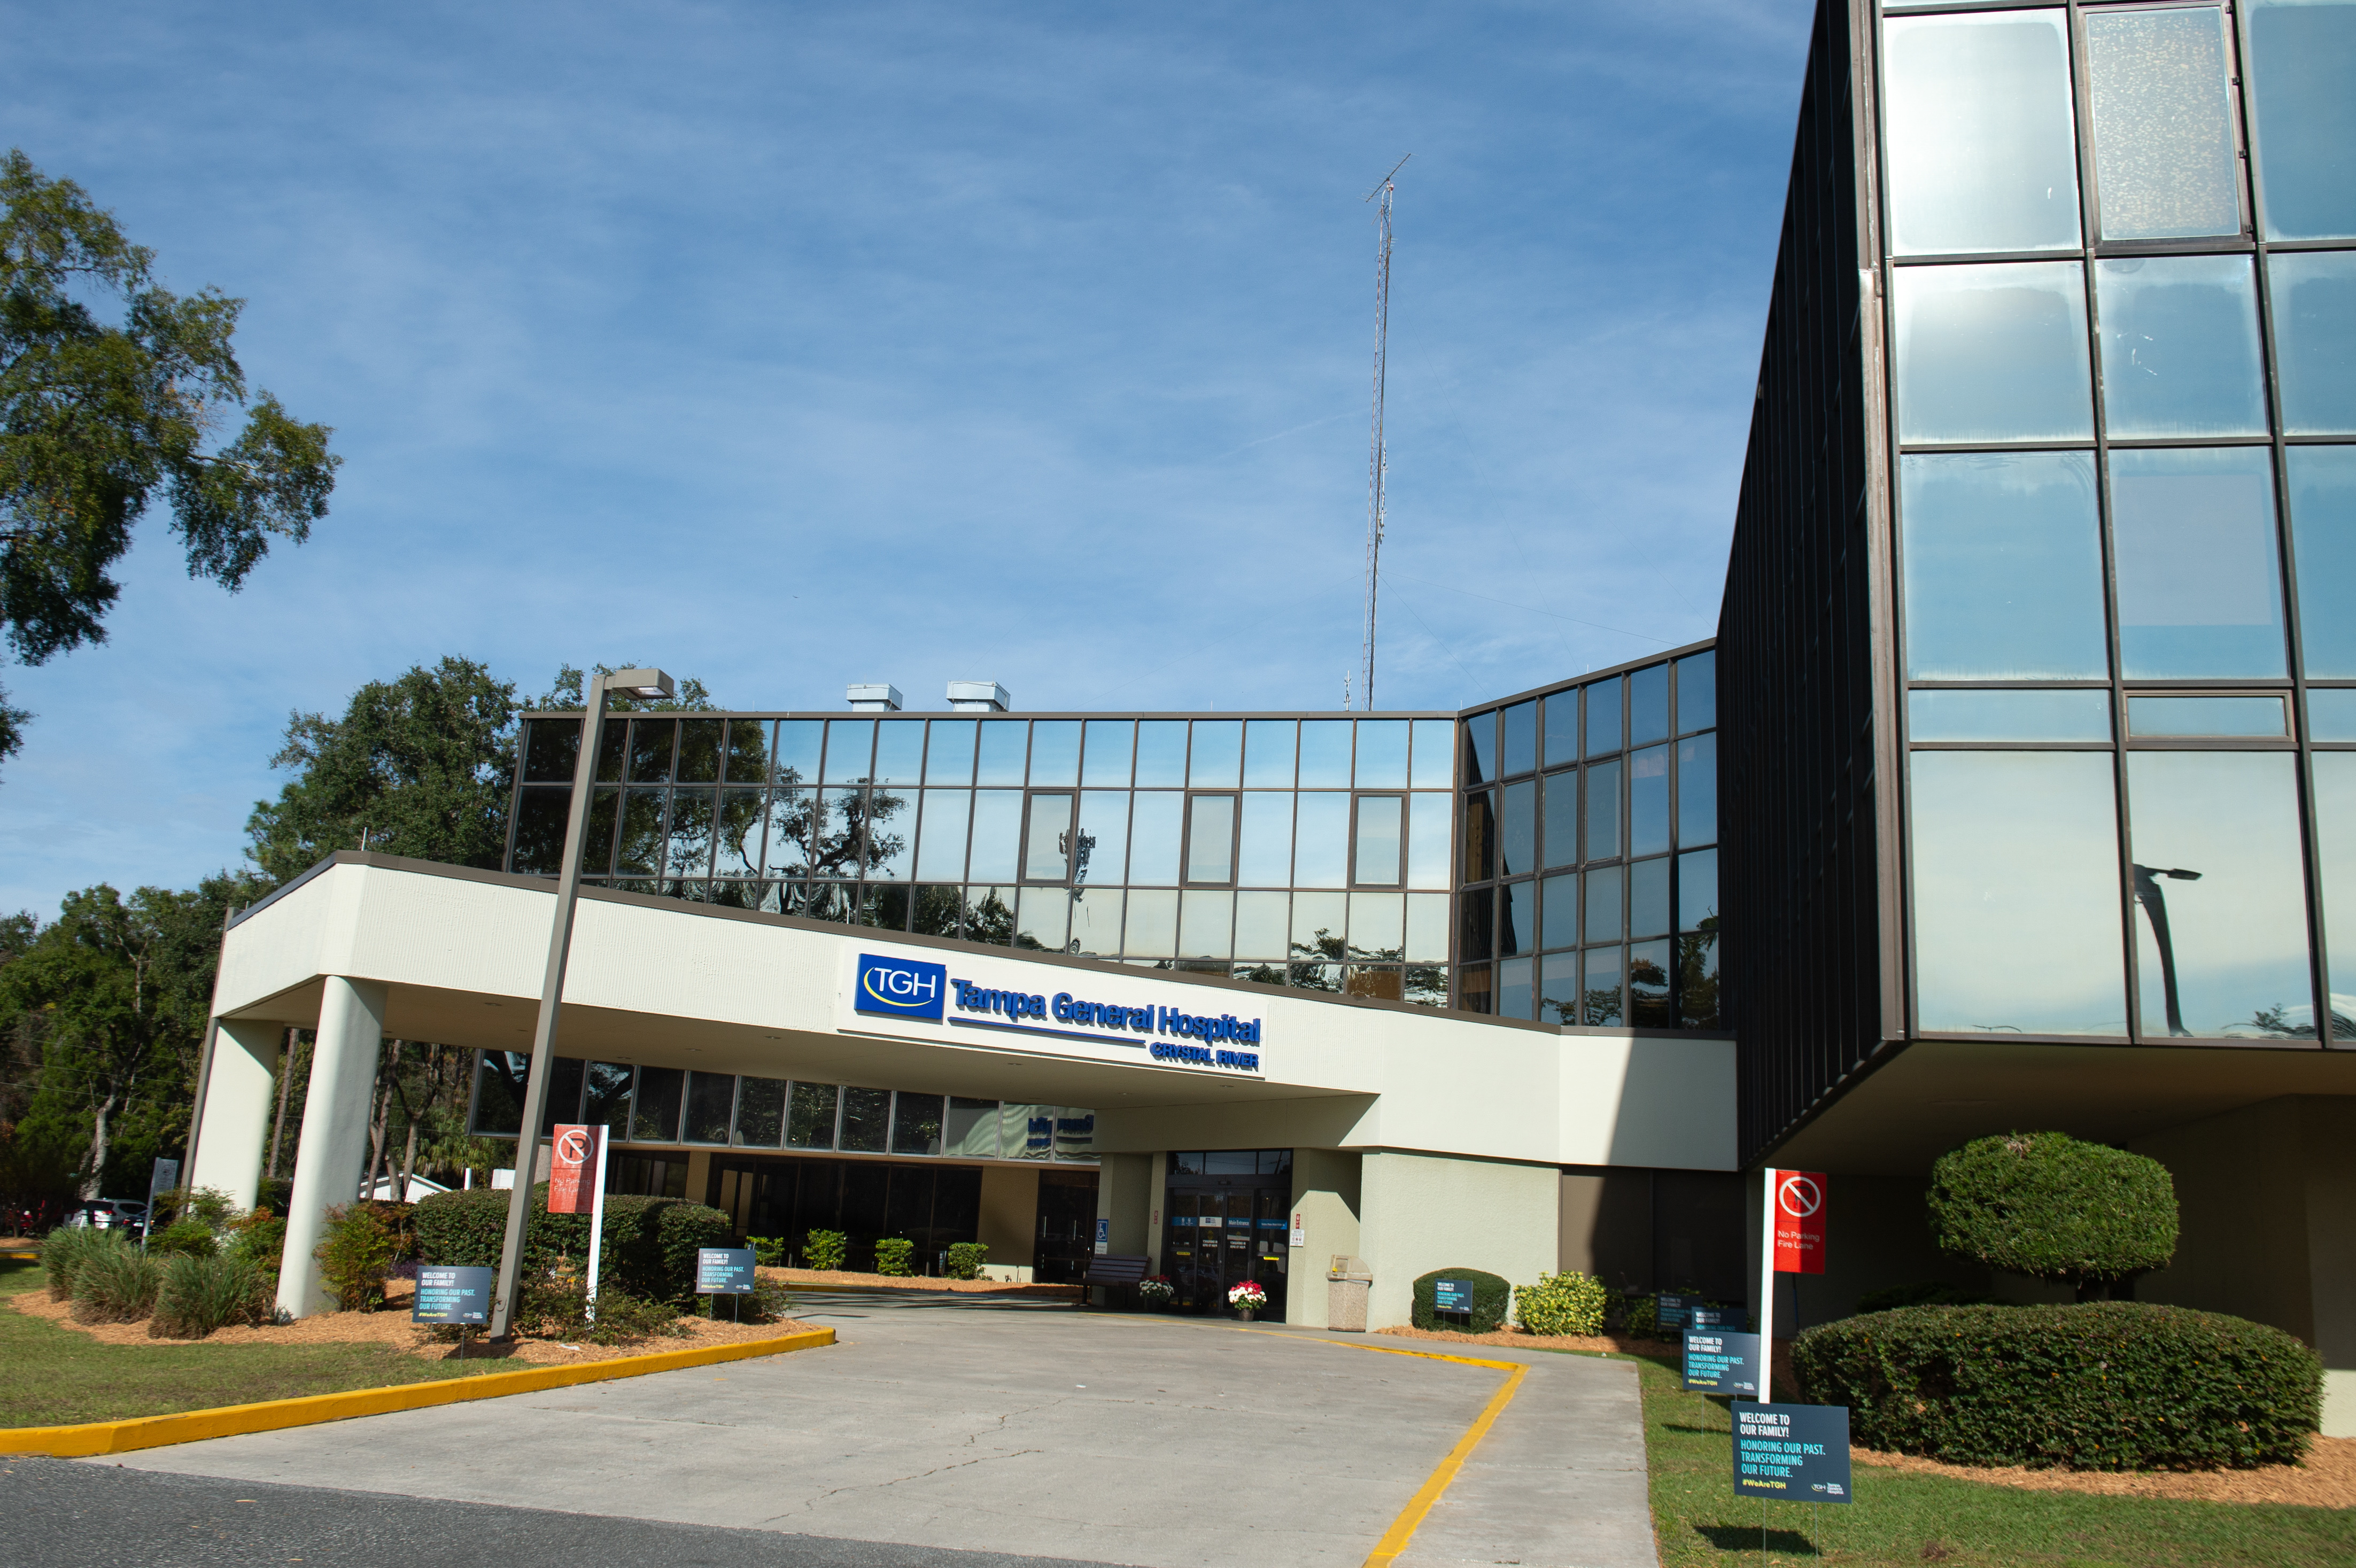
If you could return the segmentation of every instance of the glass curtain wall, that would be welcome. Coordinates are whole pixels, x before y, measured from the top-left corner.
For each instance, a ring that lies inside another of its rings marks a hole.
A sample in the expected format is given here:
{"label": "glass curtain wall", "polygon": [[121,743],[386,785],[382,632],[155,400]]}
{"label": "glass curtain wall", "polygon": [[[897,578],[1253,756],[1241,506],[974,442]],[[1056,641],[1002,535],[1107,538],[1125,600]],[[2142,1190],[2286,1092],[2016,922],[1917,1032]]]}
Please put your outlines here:
{"label": "glass curtain wall", "polygon": [[1714,652],[1702,648],[1555,688],[1467,716],[1459,750],[1462,792],[1456,1006],[1467,1009],[1569,1025],[1714,1029],[1719,1026],[1716,669]]}
{"label": "glass curtain wall", "polygon": [[1904,682],[1914,1027],[1928,1032],[2303,1042],[2356,1038],[2356,974],[2333,969],[2314,939],[2352,878],[2332,805],[2345,805],[2356,723],[2356,635],[2341,608],[2356,592],[2356,3],[2149,4],[2127,2],[2000,9],[1886,8],[1879,41],[1900,629]]}
{"label": "glass curtain wall", "polygon": [[[583,876],[593,885],[851,923],[1438,1006],[1446,999],[1455,716],[1079,717],[663,715],[611,718],[600,751]],[[551,876],[558,870],[580,728],[578,716],[526,717],[509,868]]]}

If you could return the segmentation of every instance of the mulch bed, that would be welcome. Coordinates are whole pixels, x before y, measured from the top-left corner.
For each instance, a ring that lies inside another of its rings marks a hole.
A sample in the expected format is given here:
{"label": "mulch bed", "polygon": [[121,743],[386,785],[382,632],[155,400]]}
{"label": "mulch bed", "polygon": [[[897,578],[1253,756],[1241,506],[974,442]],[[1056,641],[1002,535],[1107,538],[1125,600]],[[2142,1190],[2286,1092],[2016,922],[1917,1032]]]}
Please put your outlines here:
{"label": "mulch bed", "polygon": [[1077,1298],[1078,1285],[987,1280],[966,1280],[765,1266],[756,1271],[759,1276],[790,1286],[844,1289],[898,1290],[1043,1297],[1068,1300]]}
{"label": "mulch bed", "polygon": [[1425,1330],[1406,1326],[1394,1326],[1373,1330],[1377,1334],[1419,1339],[1526,1349],[1565,1350],[1647,1356],[1681,1355],[1681,1344],[1618,1335],[1589,1336],[1537,1336],[1515,1327],[1479,1335],[1450,1330]]}

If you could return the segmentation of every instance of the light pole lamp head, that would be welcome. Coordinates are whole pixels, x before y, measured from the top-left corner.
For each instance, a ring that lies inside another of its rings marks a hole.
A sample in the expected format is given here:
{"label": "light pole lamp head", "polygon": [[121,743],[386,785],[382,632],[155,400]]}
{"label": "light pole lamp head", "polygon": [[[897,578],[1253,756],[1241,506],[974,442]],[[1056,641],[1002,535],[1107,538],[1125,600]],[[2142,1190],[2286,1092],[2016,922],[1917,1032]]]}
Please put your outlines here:
{"label": "light pole lamp head", "polygon": [[618,691],[647,700],[669,699],[675,695],[675,682],[665,671],[649,668],[636,668],[611,672],[603,677],[603,686],[609,691]]}

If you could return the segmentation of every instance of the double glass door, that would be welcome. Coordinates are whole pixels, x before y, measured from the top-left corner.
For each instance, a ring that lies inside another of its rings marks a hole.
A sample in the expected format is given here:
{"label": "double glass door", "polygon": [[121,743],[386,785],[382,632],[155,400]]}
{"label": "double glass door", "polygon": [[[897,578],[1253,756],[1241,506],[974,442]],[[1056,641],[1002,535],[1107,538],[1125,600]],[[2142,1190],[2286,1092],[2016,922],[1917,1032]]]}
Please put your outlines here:
{"label": "double glass door", "polygon": [[1174,1182],[1166,1190],[1164,1267],[1177,1291],[1177,1305],[1184,1309],[1224,1315],[1230,1311],[1226,1292],[1246,1280],[1257,1282],[1269,1298],[1258,1316],[1280,1322],[1285,1314],[1289,1188],[1190,1187]]}

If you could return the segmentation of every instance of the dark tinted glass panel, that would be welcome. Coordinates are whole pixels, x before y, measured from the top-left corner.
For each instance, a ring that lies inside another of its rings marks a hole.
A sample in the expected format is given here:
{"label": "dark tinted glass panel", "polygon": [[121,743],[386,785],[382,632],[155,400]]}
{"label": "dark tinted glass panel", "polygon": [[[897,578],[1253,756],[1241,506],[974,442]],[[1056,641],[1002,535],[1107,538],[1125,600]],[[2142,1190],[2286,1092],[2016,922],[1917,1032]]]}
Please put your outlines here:
{"label": "dark tinted glass panel", "polygon": [[2301,612],[2300,639],[2308,678],[2356,678],[2356,615],[2348,612],[2356,602],[2356,447],[2297,446],[2286,453],[2295,557]]}
{"label": "dark tinted glass panel", "polygon": [[630,729],[629,779],[635,783],[663,782],[670,776],[677,724],[674,720],[632,720]]}
{"label": "dark tinted glass panel", "polygon": [[1559,948],[1576,945],[1579,941],[1579,878],[1575,873],[1545,878],[1541,884],[1541,944],[1547,948]]}
{"label": "dark tinted glass panel", "polygon": [[2356,70],[2356,4],[2308,4],[2301,0],[2249,0],[2247,6],[2249,52],[2244,63],[2251,89],[2251,130],[2268,239],[2322,239],[2356,235],[2356,163],[2346,151],[2356,144],[2356,97],[2347,88]]}
{"label": "dark tinted glass panel", "polygon": [[728,721],[723,763],[723,780],[736,784],[760,785],[768,780],[770,764],[768,741],[772,724],[769,720],[737,720]]}
{"label": "dark tinted glass panel", "polygon": [[1676,667],[1676,708],[1678,733],[1687,733],[1715,726],[1715,653],[1702,653],[1678,661]]}
{"label": "dark tinted glass panel", "polygon": [[894,1113],[892,1153],[915,1155],[938,1155],[941,1151],[944,1099],[941,1095],[901,1093],[896,1097]]}
{"label": "dark tinted glass panel", "polygon": [[1576,761],[1580,753],[1580,722],[1579,692],[1574,688],[1546,697],[1541,705],[1541,763],[1548,765]]}
{"label": "dark tinted glass panel", "polygon": [[2221,9],[2205,7],[2089,12],[2085,26],[2102,238],[2140,240],[2237,234],[2243,229],[2225,26]]}
{"label": "dark tinted glass panel", "polygon": [[1918,679],[2099,678],[2108,674],[2100,539],[2092,458],[2085,453],[2019,453],[1909,455],[1901,459],[1906,638],[1909,674]]}
{"label": "dark tinted glass panel", "polygon": [[2110,456],[2122,672],[2127,678],[2269,677],[2286,673],[2270,456],[2263,447],[2225,449],[2114,451]]}
{"label": "dark tinted glass panel", "polygon": [[1187,724],[1183,720],[1147,720],[1138,723],[1135,783],[1141,786],[1176,786],[1184,784]]}
{"label": "dark tinted glass panel", "polygon": [[1618,1026],[1625,1021],[1622,999],[1622,947],[1590,948],[1585,952],[1582,993],[1583,1023],[1594,1027]]}
{"label": "dark tinted glass panel", "polygon": [[852,923],[869,927],[898,931],[909,927],[910,889],[905,885],[880,884],[872,881],[859,892],[859,901]]}
{"label": "dark tinted glass panel", "polygon": [[1628,950],[1628,995],[1630,1025],[1640,1028],[1675,1028],[1676,1020],[1671,988],[1672,944],[1665,940],[1636,944]]}
{"label": "dark tinted glass panel", "polygon": [[1486,963],[1464,965],[1458,972],[1456,1007],[1462,1010],[1483,1014],[1494,1013],[1494,999],[1493,966]]}
{"label": "dark tinted glass panel", "polygon": [[1537,883],[1526,880],[1505,884],[1499,891],[1495,936],[1497,955],[1505,956],[1534,951],[1537,946]]}
{"label": "dark tinted glass panel", "polygon": [[1677,963],[1678,1008],[1681,1028],[1715,1029],[1724,1027],[1719,1001],[1718,934],[1714,921],[1706,932],[1681,936],[1675,944]]}
{"label": "dark tinted glass panel", "polygon": [[1896,390],[1901,441],[1908,443],[2092,440],[2093,423],[2086,305],[2081,264],[2075,261],[1901,268],[1894,274]]}
{"label": "dark tinted glass panel", "polygon": [[[571,792],[569,788],[526,788],[519,792],[516,837],[511,869],[517,873],[531,875],[556,875],[561,869],[564,838],[567,829]],[[610,835],[610,816],[606,827]]]}
{"label": "dark tinted glass panel", "polygon": [[679,1125],[686,1074],[680,1069],[645,1067],[639,1070],[629,1134],[633,1142],[671,1143],[680,1141]]}
{"label": "dark tinted glass panel", "polygon": [[1584,875],[1584,940],[1590,943],[1616,942],[1624,935],[1623,914],[1624,869],[1617,865],[1590,870]]}
{"label": "dark tinted glass panel", "polygon": [[626,1136],[634,1069],[626,1064],[590,1062],[585,1074],[581,1115],[584,1125],[620,1127]]}
{"label": "dark tinted glass panel", "polygon": [[681,1142],[725,1144],[729,1139],[733,1113],[735,1079],[731,1075],[692,1071],[688,1076],[685,1127]]}
{"label": "dark tinted glass panel", "polygon": [[1502,774],[1511,776],[1533,771],[1537,766],[1537,703],[1527,701],[1503,709]]}
{"label": "dark tinted glass panel", "polygon": [[1130,782],[1134,742],[1134,721],[1123,720],[1089,720],[1085,723],[1084,783],[1092,786],[1123,787]]}
{"label": "dark tinted glass panel", "polygon": [[1586,713],[1586,752],[1590,757],[1616,752],[1622,748],[1623,683],[1619,677],[1591,684],[1584,688]]}
{"label": "dark tinted glass panel", "polygon": [[1241,720],[1197,720],[1194,725],[1188,782],[1197,787],[1232,787],[1239,782],[1242,741]]}
{"label": "dark tinted glass panel", "polygon": [[1684,740],[1677,747],[1677,803],[1678,841],[1682,846],[1712,843],[1717,837],[1717,790],[1715,734],[1706,734]]}
{"label": "dark tinted glass panel", "polygon": [[1669,668],[1665,664],[1637,670],[1628,677],[1630,744],[1641,745],[1668,738],[1670,731],[1668,705]]}
{"label": "dark tinted glass panel", "polygon": [[778,1147],[783,1136],[787,1082],[747,1077],[742,1081],[737,1103],[734,1141],[739,1147]]}
{"label": "dark tinted glass panel", "polygon": [[1716,928],[1719,901],[1718,883],[1718,851],[1714,848],[1680,854],[1677,858],[1677,881],[1678,931],[1687,933]]}
{"label": "dark tinted glass panel", "polygon": [[1070,785],[1077,783],[1082,723],[1077,720],[1039,720],[1033,723],[1030,784],[1036,785]]}
{"label": "dark tinted glass panel", "polygon": [[2112,439],[2262,435],[2267,432],[2252,263],[2248,257],[2152,257],[2099,261],[2096,266],[2097,304],[2104,351],[2103,390],[2107,431]]}
{"label": "dark tinted glass panel", "polygon": [[1668,933],[1671,929],[1669,859],[1665,856],[1633,862],[1628,869],[1629,882],[1628,903],[1629,935],[1635,938],[1655,937]]}
{"label": "dark tinted glass panel", "polygon": [[1490,891],[1484,889],[1460,896],[1460,957],[1485,959],[1493,955],[1494,949],[1494,899]]}
{"label": "dark tinted glass panel", "polygon": [[691,719],[680,721],[675,777],[680,784],[708,784],[719,782],[721,768],[721,751],[724,724],[721,720]]}
{"label": "dark tinted glass panel", "polygon": [[1575,770],[1566,770],[1546,775],[1540,780],[1543,860],[1547,867],[1577,864],[1579,860],[1578,839],[1579,776]]}
{"label": "dark tinted glass panel", "polygon": [[1469,784],[1494,780],[1497,776],[1497,713],[1494,709],[1464,720],[1462,752],[1465,782]]}
{"label": "dark tinted glass panel", "polygon": [[1466,882],[1487,880],[1496,874],[1495,792],[1483,790],[1464,796],[1463,874]]}
{"label": "dark tinted glass panel", "polygon": [[652,876],[663,848],[664,808],[668,791],[659,788],[633,788],[624,792],[622,818],[616,853],[615,870],[619,875]]}
{"label": "dark tinted glass panel", "polygon": [[527,725],[524,775],[527,782],[571,783],[577,763],[582,720],[577,718],[530,720]]}
{"label": "dark tinted glass panel", "polygon": [[620,719],[608,717],[600,731],[596,773],[597,783],[621,783],[628,752],[627,722]]}
{"label": "dark tinted glass panel", "polygon": [[880,1089],[847,1087],[842,1092],[842,1108],[839,1147],[845,1151],[882,1153],[887,1149],[891,1092]]}
{"label": "dark tinted glass panel", "polygon": [[1621,852],[1621,763],[1616,761],[1591,765],[1585,770],[1585,860],[1616,859]]}
{"label": "dark tinted glass panel", "polygon": [[815,720],[780,720],[773,762],[776,781],[787,784],[809,784],[817,783],[824,722]]}
{"label": "dark tinted glass panel", "polygon": [[549,1079],[548,1094],[541,1129],[542,1137],[552,1136],[555,1125],[577,1124],[583,1095],[586,1063],[581,1060],[559,1057],[552,1064]]}
{"label": "dark tinted glass panel", "polygon": [[583,841],[581,873],[589,876],[603,876],[611,869],[617,834],[617,821],[621,791],[616,788],[601,786],[593,790],[592,802]]}
{"label": "dark tinted glass panel", "polygon": [[1504,787],[1498,829],[1499,875],[1524,875],[1537,869],[1537,781],[1527,779]]}
{"label": "dark tinted glass panel", "polygon": [[977,782],[985,784],[1019,785],[1024,781],[1027,755],[1029,722],[1022,720],[988,720],[980,722]]}
{"label": "dark tinted glass panel", "polygon": [[519,1132],[530,1058],[522,1053],[487,1051],[479,1057],[477,1088],[471,1125],[477,1134],[514,1136]]}
{"label": "dark tinted glass panel", "polygon": [[830,1083],[797,1083],[793,1086],[787,1129],[787,1147],[809,1149],[828,1149],[833,1147],[837,1110],[838,1086]]}
{"label": "dark tinted glass panel", "polygon": [[2268,258],[2284,428],[2290,434],[2344,434],[2356,432],[2356,252],[2279,253]]}
{"label": "dark tinted glass panel", "polygon": [[1659,853],[1669,848],[1669,747],[1656,746],[1632,753],[1629,762],[1629,854],[1634,857]]}

